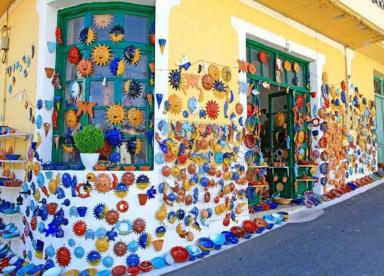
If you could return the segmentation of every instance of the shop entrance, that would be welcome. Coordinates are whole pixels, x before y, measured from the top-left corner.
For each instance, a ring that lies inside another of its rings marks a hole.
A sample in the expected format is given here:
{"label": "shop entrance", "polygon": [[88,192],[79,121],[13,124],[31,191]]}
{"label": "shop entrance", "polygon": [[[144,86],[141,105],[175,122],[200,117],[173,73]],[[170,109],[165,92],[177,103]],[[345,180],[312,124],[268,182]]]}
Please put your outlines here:
{"label": "shop entrance", "polygon": [[317,167],[313,160],[311,148],[311,140],[317,133],[311,131],[312,122],[310,100],[308,63],[292,57],[287,54],[252,41],[248,41],[248,61],[251,67],[251,72],[248,72],[248,84],[250,88],[248,98],[245,144],[248,149],[245,156],[248,166],[248,180],[256,195],[250,202],[250,206],[272,199],[295,199],[306,191],[313,189],[313,185],[317,180],[314,176]]}

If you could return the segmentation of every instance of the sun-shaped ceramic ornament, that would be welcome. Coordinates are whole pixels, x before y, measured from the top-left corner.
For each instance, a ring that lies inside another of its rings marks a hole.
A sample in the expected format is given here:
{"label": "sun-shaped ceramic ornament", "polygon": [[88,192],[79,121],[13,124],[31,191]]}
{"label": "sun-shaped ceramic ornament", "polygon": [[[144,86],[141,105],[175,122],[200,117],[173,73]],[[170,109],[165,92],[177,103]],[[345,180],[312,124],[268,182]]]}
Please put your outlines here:
{"label": "sun-shaped ceramic ornament", "polygon": [[93,22],[96,27],[101,29],[109,27],[111,24],[113,19],[113,15],[111,14],[102,14],[100,15],[94,15],[93,18]]}

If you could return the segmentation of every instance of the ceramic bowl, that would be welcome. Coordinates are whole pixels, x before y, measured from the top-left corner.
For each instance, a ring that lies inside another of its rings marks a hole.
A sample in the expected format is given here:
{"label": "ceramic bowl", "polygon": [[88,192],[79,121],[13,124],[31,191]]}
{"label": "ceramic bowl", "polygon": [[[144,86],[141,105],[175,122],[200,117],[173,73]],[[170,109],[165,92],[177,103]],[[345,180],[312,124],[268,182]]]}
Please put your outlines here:
{"label": "ceramic bowl", "polygon": [[225,242],[225,237],[222,233],[219,233],[215,234],[210,234],[210,236],[209,236],[212,241],[217,245],[223,245]]}
{"label": "ceramic bowl", "polygon": [[161,257],[156,257],[151,260],[153,267],[153,268],[158,269],[160,269],[166,266],[167,264],[165,260],[165,258]]}
{"label": "ceramic bowl", "polygon": [[170,253],[172,257],[175,261],[175,262],[182,263],[188,260],[189,254],[187,250],[183,247],[179,246],[174,246],[176,247],[171,248]]}
{"label": "ceramic bowl", "polygon": [[208,251],[214,249],[215,244],[212,240],[208,238],[202,237],[203,238],[199,238],[197,242],[198,246],[204,251]]}

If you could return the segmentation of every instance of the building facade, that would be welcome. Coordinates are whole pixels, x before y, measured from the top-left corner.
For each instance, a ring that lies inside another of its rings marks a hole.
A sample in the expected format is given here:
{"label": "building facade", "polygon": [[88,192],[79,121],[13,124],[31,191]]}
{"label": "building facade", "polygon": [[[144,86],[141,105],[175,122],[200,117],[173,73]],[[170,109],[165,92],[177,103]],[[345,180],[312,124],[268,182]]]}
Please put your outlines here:
{"label": "building facade", "polygon": [[[201,238],[238,226],[255,213],[291,202],[313,206],[323,200],[330,200],[351,190],[378,170],[378,163],[384,163],[383,116],[384,106],[384,11],[380,1],[348,1],[342,0],[296,1],[210,0],[77,1],[69,0],[15,0],[3,5],[3,62],[0,69],[3,92],[0,108],[3,124],[33,135],[31,146],[25,157],[27,170],[24,188],[22,241],[13,247],[35,263],[45,263],[44,254],[67,269],[92,266],[100,270],[121,265],[135,266],[135,258],[150,260],[177,246],[186,246]],[[102,129],[105,139],[97,166],[91,171],[83,169],[74,136],[89,124]],[[54,203],[60,205],[49,214],[46,208]],[[17,166],[4,165],[3,169],[17,170]],[[62,252],[72,258],[60,257]]]}

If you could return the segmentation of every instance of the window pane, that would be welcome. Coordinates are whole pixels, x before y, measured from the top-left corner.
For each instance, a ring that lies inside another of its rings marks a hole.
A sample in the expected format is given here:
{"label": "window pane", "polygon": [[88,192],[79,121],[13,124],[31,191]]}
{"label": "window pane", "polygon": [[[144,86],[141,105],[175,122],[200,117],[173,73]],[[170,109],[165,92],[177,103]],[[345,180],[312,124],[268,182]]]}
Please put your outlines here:
{"label": "window pane", "polygon": [[141,149],[138,154],[133,152],[133,148],[130,153],[128,150],[127,146],[128,142],[124,142],[120,148],[121,162],[123,164],[145,164],[147,161],[147,157],[146,159],[147,153],[147,141],[142,138],[138,138],[132,137],[134,138],[127,138],[130,139],[135,139],[140,141],[141,146],[139,146]]}
{"label": "window pane", "polygon": [[110,39],[110,35],[109,33],[113,26],[116,25],[115,20],[115,16],[112,14],[103,14],[99,15],[94,15],[93,18],[93,24],[92,28],[94,29],[96,33],[96,37],[97,41],[109,41]]}
{"label": "window pane", "polygon": [[124,19],[125,39],[127,41],[140,42],[145,43],[149,40],[147,32],[148,27],[147,26],[147,18],[145,17],[129,15],[125,15]]}
{"label": "window pane", "polygon": [[270,78],[274,77],[273,76],[274,64],[274,59],[272,55],[267,54],[267,61],[261,65],[263,65],[263,77]]}
{"label": "window pane", "polygon": [[94,71],[92,75],[92,77],[96,78],[113,77],[112,73],[110,72],[109,65],[105,66],[101,66],[94,64]]}
{"label": "window pane", "polygon": [[287,80],[289,85],[293,85],[297,86],[296,85],[294,82],[295,74],[292,70],[288,72],[287,71],[288,80]]}
{"label": "window pane", "polygon": [[146,87],[146,83],[140,83],[141,89],[141,94],[136,98],[129,96],[126,92],[125,94],[124,85],[125,82],[123,82],[122,87],[122,99],[121,101],[124,106],[142,107],[146,107],[146,101],[147,103],[146,96],[146,91],[147,91]]}
{"label": "window pane", "polygon": [[138,65],[130,65],[126,64],[126,69],[123,76],[126,78],[146,78],[148,77],[147,73],[148,71],[147,56],[142,56],[140,62],[139,61]]}
{"label": "window pane", "polygon": [[381,89],[380,85],[381,87],[381,81],[378,79],[374,79],[374,93],[379,94],[381,94],[381,90],[379,89]]}
{"label": "window pane", "polygon": [[98,107],[99,106],[108,106],[114,104],[114,82],[112,81],[108,81],[106,82],[106,86],[103,86],[102,81],[92,81],[90,85],[90,92],[89,101],[96,102]]}
{"label": "window pane", "polygon": [[97,127],[103,129],[101,130],[105,131],[110,127],[108,122],[105,117],[105,115],[106,111],[104,109],[100,110],[94,110],[94,118],[92,119],[92,123]]}
{"label": "window pane", "polygon": [[75,44],[80,42],[79,40],[79,36],[81,31],[84,27],[84,17],[80,17],[78,18],[72,19],[68,21],[67,32],[67,45]]}
{"label": "window pane", "polygon": [[261,63],[259,59],[259,51],[254,49],[251,49],[250,52],[250,60],[249,62],[255,65],[256,69],[256,75],[261,75]]}
{"label": "window pane", "polygon": [[304,67],[300,65],[300,70],[296,75],[298,79],[298,85],[296,86],[304,86]]}

